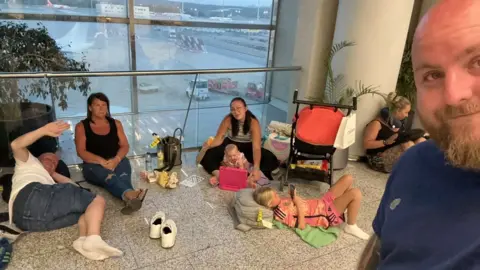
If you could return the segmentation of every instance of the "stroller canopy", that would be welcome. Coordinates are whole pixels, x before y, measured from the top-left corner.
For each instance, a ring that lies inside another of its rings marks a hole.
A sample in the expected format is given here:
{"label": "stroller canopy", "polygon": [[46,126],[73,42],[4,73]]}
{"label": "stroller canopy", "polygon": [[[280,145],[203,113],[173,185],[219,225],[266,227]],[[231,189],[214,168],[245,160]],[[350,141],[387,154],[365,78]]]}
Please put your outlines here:
{"label": "stroller canopy", "polygon": [[301,140],[312,145],[333,146],[342,120],[344,116],[343,112],[339,110],[335,110],[334,108],[317,106],[312,108],[308,106],[299,111],[296,127],[296,137]]}

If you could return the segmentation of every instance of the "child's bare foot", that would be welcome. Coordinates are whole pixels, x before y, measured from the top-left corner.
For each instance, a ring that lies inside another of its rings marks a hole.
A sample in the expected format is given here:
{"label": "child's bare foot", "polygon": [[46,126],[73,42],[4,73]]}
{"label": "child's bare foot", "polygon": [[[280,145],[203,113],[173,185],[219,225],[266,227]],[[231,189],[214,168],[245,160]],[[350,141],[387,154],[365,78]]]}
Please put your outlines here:
{"label": "child's bare foot", "polygon": [[140,179],[142,180],[146,180],[144,181],[148,180],[148,173],[147,171],[143,171],[141,172],[140,173]]}
{"label": "child's bare foot", "polygon": [[216,176],[212,176],[209,181],[210,185],[212,185],[214,187],[218,185],[218,180]]}

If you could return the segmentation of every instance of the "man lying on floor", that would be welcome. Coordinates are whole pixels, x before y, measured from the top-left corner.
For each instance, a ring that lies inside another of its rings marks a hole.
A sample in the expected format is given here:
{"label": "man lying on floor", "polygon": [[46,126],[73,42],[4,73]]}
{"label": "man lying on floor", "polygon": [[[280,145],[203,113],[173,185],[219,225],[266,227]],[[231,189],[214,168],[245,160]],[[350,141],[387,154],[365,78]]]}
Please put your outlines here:
{"label": "man lying on floor", "polygon": [[20,229],[31,232],[48,231],[67,227],[78,223],[80,237],[73,242],[73,248],[87,258],[93,260],[103,260],[110,257],[122,256],[123,252],[108,245],[100,236],[100,231],[105,209],[105,199],[71,184],[69,179],[57,173],[50,174],[39,161],[27,150],[28,146],[44,136],[58,137],[64,131],[70,127],[66,122],[58,121],[47,125],[19,137],[12,142],[11,146],[16,163],[12,183],[12,189],[9,202],[10,223],[14,223]]}

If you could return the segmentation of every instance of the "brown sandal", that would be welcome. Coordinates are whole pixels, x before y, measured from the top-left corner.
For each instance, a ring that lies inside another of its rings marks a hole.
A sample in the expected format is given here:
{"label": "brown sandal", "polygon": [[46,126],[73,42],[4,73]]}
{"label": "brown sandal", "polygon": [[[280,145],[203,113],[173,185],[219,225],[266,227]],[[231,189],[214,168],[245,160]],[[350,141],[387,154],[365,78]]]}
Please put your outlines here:
{"label": "brown sandal", "polygon": [[121,213],[125,215],[129,215],[141,209],[142,205],[148,191],[148,189],[143,190],[141,189],[140,188],[140,192],[137,197],[130,200],[128,200],[124,203],[126,204],[124,208],[122,210],[121,208]]}

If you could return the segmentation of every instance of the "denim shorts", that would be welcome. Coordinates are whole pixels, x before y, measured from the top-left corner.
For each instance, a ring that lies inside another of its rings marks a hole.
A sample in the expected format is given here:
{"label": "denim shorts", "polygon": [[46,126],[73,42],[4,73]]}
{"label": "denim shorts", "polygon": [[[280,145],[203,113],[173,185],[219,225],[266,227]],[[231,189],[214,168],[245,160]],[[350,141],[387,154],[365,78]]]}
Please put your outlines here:
{"label": "denim shorts", "polygon": [[46,185],[36,182],[29,184],[20,190],[14,201],[13,210],[13,221],[17,227],[25,231],[37,232],[40,231],[48,231],[67,227],[76,224],[96,195],[74,185],[66,183],[62,184]]}

